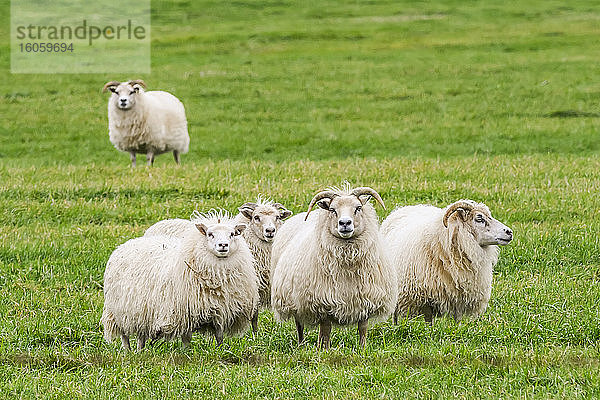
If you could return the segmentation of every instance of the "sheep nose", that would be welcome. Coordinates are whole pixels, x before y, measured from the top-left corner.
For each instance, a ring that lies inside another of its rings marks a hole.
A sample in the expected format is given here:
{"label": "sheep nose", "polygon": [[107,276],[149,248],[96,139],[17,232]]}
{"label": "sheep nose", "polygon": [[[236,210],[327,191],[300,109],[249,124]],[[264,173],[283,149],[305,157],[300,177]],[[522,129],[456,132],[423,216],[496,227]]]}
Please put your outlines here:
{"label": "sheep nose", "polygon": [[353,222],[352,219],[348,218],[342,218],[338,220],[339,227],[343,230],[347,229],[345,228],[350,228]]}
{"label": "sheep nose", "polygon": [[269,228],[265,228],[265,233],[270,234],[274,234],[276,230],[274,229],[276,228],[270,227]]}
{"label": "sheep nose", "polygon": [[513,233],[511,229],[507,228],[506,227],[505,232],[508,236],[512,237]]}
{"label": "sheep nose", "polygon": [[229,244],[227,243],[218,243],[217,245],[219,250],[227,250],[229,246]]}
{"label": "sheep nose", "polygon": [[124,104],[127,102],[127,99],[123,99],[125,98],[121,99],[120,98],[120,102]]}

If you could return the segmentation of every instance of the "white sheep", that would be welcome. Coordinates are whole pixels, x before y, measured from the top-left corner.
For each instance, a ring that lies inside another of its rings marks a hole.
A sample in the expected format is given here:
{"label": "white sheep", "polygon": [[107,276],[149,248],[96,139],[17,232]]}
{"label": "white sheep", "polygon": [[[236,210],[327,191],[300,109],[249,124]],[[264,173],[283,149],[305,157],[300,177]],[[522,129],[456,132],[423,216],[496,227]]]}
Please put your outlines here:
{"label": "white sheep", "polygon": [[177,98],[168,92],[160,91],[145,91],[146,84],[141,80],[134,80],[126,82],[111,81],[104,85],[103,92],[109,90],[113,93],[109,100],[108,105],[109,137],[112,144],[119,150],[130,154],[132,166],[136,166],[136,153],[146,154],[147,164],[152,166],[155,155],[172,151],[177,165],[180,161],[180,155],[188,152],[190,139],[188,134],[187,123],[184,106]]}
{"label": "white sheep", "polygon": [[108,260],[104,277],[104,309],[101,321],[104,327],[104,337],[108,342],[120,336],[124,348],[129,350],[129,336],[136,335],[138,351],[144,348],[146,340],[181,338],[184,346],[189,346],[193,331],[213,332],[217,343],[221,345],[224,334],[239,334],[246,329],[258,306],[258,280],[254,271],[252,254],[240,235],[246,226],[237,223],[224,212],[211,212],[194,220],[196,232],[181,239],[163,235],[147,236],[130,240],[116,249]]}
{"label": "white sheep", "polygon": [[491,293],[493,268],[498,258],[498,245],[506,245],[512,240],[513,235],[510,229],[492,217],[489,209],[486,205],[469,200],[460,200],[443,209],[428,205],[405,206],[393,211],[384,221],[381,228],[391,260],[397,271],[398,277],[398,302],[394,317],[396,323],[398,316],[415,317],[423,314],[428,323],[438,316],[451,316],[458,321],[464,316],[476,316],[484,312],[487,307]]}
{"label": "white sheep", "polygon": [[[304,325],[319,325],[319,347],[329,348],[332,323],[340,325],[358,324],[359,342],[360,347],[365,345],[368,320],[388,317],[394,310],[397,298],[396,274],[387,258],[379,231],[379,223],[374,208],[367,202],[372,196],[384,207],[383,201],[376,191],[367,187],[351,189],[347,184],[342,188],[334,188],[318,193],[311,201],[307,212],[290,218],[282,227],[275,238],[272,253],[272,307],[276,318],[281,321],[294,317],[296,324],[299,344],[304,341]],[[315,203],[321,208],[310,213]]]}
{"label": "white sheep", "polygon": [[[263,309],[269,307],[271,302],[271,289],[270,280],[272,243],[278,230],[282,225],[285,219],[292,215],[292,212],[285,208],[282,204],[273,202],[269,199],[265,199],[259,196],[256,202],[249,202],[244,204],[238,208],[240,213],[236,217],[236,221],[246,224],[249,227],[243,232],[243,236],[247,243],[255,259],[255,267],[259,280],[259,289],[260,305]],[[252,321],[253,331],[257,332],[258,310]]]}

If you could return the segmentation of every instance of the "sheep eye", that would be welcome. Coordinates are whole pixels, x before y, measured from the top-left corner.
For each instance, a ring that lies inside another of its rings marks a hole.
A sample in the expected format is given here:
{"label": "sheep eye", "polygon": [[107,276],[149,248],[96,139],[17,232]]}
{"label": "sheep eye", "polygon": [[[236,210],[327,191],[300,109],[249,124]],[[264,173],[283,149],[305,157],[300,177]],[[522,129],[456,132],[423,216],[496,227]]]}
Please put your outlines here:
{"label": "sheep eye", "polygon": [[333,213],[337,216],[337,213],[335,209],[331,208],[329,208],[329,211]]}
{"label": "sheep eye", "polygon": [[357,206],[355,212],[356,213],[362,210],[362,206]]}
{"label": "sheep eye", "polygon": [[484,218],[480,215],[477,215],[475,219],[475,221],[480,223],[485,222]]}
{"label": "sheep eye", "polygon": [[208,235],[206,235],[210,238],[213,238],[214,237],[213,233],[208,233]]}
{"label": "sheep eye", "polygon": [[260,217],[258,216],[254,216],[254,221],[259,222],[260,221]]}
{"label": "sheep eye", "polygon": [[233,238],[234,237],[234,233],[230,233],[230,238]]}
{"label": "sheep eye", "polygon": [[135,92],[136,91],[132,91],[131,90],[130,95],[133,95]]}
{"label": "sheep eye", "polygon": [[280,214],[279,216],[278,214],[276,217],[277,220],[280,220],[281,218]]}

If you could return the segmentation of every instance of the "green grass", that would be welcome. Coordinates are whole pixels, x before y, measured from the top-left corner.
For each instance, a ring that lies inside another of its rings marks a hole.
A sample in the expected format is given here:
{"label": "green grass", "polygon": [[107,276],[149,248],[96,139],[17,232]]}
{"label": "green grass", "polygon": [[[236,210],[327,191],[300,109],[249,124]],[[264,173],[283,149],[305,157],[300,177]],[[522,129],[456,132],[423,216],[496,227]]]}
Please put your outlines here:
{"label": "green grass", "polygon": [[[0,71],[5,76],[0,95],[0,393],[15,398],[249,398],[600,398],[600,149],[597,65],[598,5],[592,2],[526,1],[513,2],[309,2],[152,2],[152,74],[139,76],[97,75],[9,75],[8,2],[0,1]],[[382,219],[396,205],[427,203],[443,206],[463,197],[486,202],[495,216],[515,230],[515,242],[501,250],[490,306],[481,319],[460,321],[440,320],[431,327],[421,320],[379,324],[370,329],[367,348],[359,351],[355,329],[334,329],[331,351],[317,352],[315,330],[308,334],[308,347],[296,348],[292,323],[276,324],[268,311],[260,315],[260,334],[227,339],[221,348],[197,334],[188,352],[177,343],[161,343],[140,354],[126,354],[103,341],[99,321],[103,302],[102,277],[106,260],[117,245],[140,234],[159,218],[188,217],[192,210],[222,207],[231,210],[261,193],[278,200],[297,213],[303,211],[315,191],[344,180],[376,188],[389,208],[377,211]],[[154,168],[129,168],[128,155],[116,151],[107,140],[106,96],[99,92],[106,80],[144,78],[150,87],[174,92],[186,105],[192,143],[179,168],[168,155],[158,157]]]}

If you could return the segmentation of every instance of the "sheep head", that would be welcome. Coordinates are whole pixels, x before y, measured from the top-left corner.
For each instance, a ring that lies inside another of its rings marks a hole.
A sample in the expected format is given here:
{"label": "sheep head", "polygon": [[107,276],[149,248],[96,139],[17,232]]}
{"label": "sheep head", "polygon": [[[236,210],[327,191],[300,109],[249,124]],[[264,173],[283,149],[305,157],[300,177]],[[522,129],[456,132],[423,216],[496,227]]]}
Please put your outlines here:
{"label": "sheep head", "polygon": [[305,219],[306,220],[315,204],[328,212],[328,224],[329,230],[332,235],[342,239],[349,239],[358,236],[364,232],[366,226],[363,208],[371,197],[375,198],[379,204],[385,208],[383,201],[377,192],[371,188],[367,187],[360,187],[350,190],[329,190],[323,191],[314,196],[310,203]]}
{"label": "sheep head", "polygon": [[443,218],[443,223],[446,228],[455,224],[460,228],[466,229],[474,238],[480,246],[499,245],[505,245],[511,242],[513,238],[513,233],[511,229],[499,221],[492,217],[490,210],[485,204],[476,202],[469,200],[460,200],[447,207],[446,211]]}
{"label": "sheep head", "polygon": [[292,212],[288,210],[280,203],[272,203],[269,201],[263,201],[259,198],[258,203],[246,203],[238,208],[239,212],[246,217],[249,221],[248,225],[252,233],[261,240],[269,243],[272,242],[277,231],[283,223],[284,219],[292,215]]}
{"label": "sheep head", "polygon": [[130,109],[135,105],[137,94],[147,86],[143,80],[130,80],[132,81],[125,82],[111,81],[106,83],[103,88],[103,92],[110,90],[113,94],[110,101],[113,101],[118,109],[125,111]]}
{"label": "sheep head", "polygon": [[238,243],[236,237],[242,233],[247,226],[244,224],[238,224],[234,226],[227,224],[222,224],[208,225],[203,222],[194,224],[200,233],[206,237],[208,250],[218,258],[224,258],[237,250]]}

